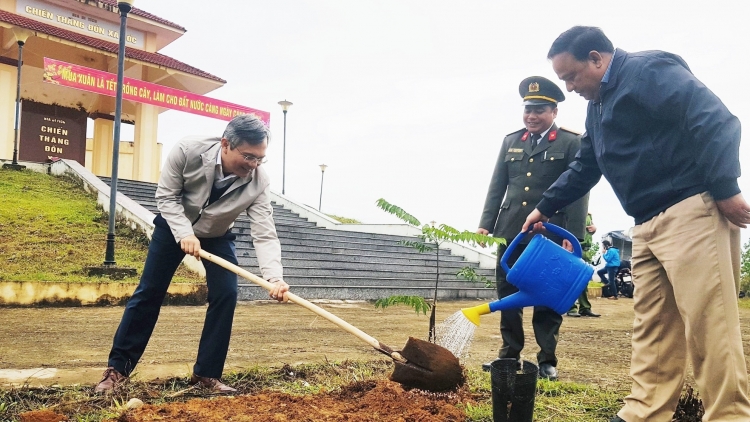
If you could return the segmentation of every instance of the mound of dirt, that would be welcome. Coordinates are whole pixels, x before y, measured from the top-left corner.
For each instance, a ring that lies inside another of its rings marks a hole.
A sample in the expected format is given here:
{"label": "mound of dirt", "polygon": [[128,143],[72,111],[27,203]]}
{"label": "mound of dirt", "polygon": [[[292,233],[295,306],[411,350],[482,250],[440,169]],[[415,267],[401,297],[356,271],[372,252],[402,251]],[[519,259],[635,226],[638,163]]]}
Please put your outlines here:
{"label": "mound of dirt", "polygon": [[136,422],[162,420],[177,422],[248,421],[346,421],[377,422],[389,421],[408,422],[413,421],[428,422],[465,421],[464,412],[456,406],[460,402],[465,402],[468,398],[461,398],[461,393],[430,393],[419,390],[406,390],[399,384],[388,381],[366,381],[351,384],[338,392],[299,396],[273,392],[263,392],[249,396],[219,397],[211,399],[195,399],[185,402],[157,405],[147,405],[122,415],[116,422]]}
{"label": "mound of dirt", "polygon": [[65,416],[61,415],[49,410],[40,410],[36,411],[32,411],[23,413],[19,415],[21,422],[61,422],[69,420]]}

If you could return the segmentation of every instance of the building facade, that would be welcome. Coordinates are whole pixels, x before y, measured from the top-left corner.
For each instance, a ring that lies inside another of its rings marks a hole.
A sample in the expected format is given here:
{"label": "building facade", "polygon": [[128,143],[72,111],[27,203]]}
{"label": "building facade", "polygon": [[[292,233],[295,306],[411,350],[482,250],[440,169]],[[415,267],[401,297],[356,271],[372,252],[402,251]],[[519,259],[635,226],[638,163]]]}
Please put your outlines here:
{"label": "building facade", "polygon": [[[99,176],[111,176],[115,101],[113,96],[51,83],[45,68],[45,59],[117,74],[120,17],[116,0],[0,0],[0,160],[11,160],[14,149],[19,48],[18,41],[23,39],[20,92],[21,106],[19,129],[18,161],[44,162],[54,157],[75,159]],[[187,31],[181,26],[134,7],[128,15],[125,62],[125,77],[202,96],[224,85],[227,81],[158,52],[175,41]],[[134,141],[121,143],[118,177],[154,182],[159,178],[161,151],[157,136],[159,114],[170,108],[153,104],[125,99],[122,105],[122,122],[134,125]],[[86,140],[87,126],[93,120],[93,137]]]}

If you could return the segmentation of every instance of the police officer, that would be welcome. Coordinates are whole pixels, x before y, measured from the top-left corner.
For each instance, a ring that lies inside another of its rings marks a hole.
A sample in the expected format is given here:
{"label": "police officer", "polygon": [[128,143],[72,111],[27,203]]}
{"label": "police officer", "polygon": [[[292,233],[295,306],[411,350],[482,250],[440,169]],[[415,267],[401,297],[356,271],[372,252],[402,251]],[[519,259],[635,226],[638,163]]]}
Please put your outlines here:
{"label": "police officer", "polygon": [[[507,135],[503,141],[488,191],[477,233],[505,238],[509,243],[521,230],[527,216],[541,199],[544,192],[567,168],[580,148],[580,137],[578,133],[556,126],[557,104],[565,99],[563,92],[555,83],[543,77],[533,76],[523,80],[518,88],[524,105],[523,119],[525,128]],[[538,306],[534,308],[532,323],[537,343],[541,349],[537,356],[540,377],[557,380],[557,358],[555,353],[562,317],[550,308]],[[524,345],[524,335],[522,323],[522,309],[501,310],[501,324],[502,346],[499,353],[500,358],[519,358]],[[588,199],[588,194],[553,216],[549,221],[566,229],[580,239],[584,238]],[[498,252],[498,262],[496,270],[497,291],[500,299],[516,292],[517,288],[506,281],[506,275],[499,262],[506,249],[506,245],[500,245]],[[525,249],[529,239],[514,250],[508,261],[511,266]],[[547,236],[561,244],[563,240],[555,236]],[[489,363],[482,366],[489,371]]]}

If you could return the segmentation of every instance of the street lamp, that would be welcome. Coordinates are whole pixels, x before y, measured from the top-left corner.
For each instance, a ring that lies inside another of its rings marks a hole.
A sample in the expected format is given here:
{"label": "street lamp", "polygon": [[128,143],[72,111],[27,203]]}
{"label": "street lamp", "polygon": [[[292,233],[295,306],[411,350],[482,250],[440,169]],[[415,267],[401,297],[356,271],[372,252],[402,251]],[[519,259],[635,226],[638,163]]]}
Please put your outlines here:
{"label": "street lamp", "polygon": [[4,164],[2,168],[7,168],[15,170],[21,170],[27,167],[18,164],[18,147],[20,135],[19,126],[21,106],[20,88],[21,86],[21,72],[23,57],[23,47],[30,34],[28,31],[20,30],[13,30],[14,34],[17,41],[18,47],[17,78],[17,85],[15,107],[14,145],[12,160],[12,164]]}
{"label": "street lamp", "polygon": [[104,266],[115,266],[115,227],[116,205],[117,184],[119,153],[120,133],[121,126],[124,68],[127,14],[131,11],[134,0],[119,0],[117,4],[120,14],[119,48],[118,55],[118,65],[116,93],[112,166],[112,172],[110,185],[109,224],[107,238],[106,252]]}
{"label": "street lamp", "polygon": [[323,183],[323,179],[324,173],[327,167],[327,165],[323,164],[320,165],[321,171],[321,183],[320,192],[319,207],[319,211],[321,210],[322,200]]}
{"label": "street lamp", "polygon": [[286,132],[286,120],[287,112],[289,108],[294,103],[284,100],[277,103],[281,105],[284,116],[284,124],[283,143],[283,147],[282,170],[282,194],[285,194],[285,154]]}

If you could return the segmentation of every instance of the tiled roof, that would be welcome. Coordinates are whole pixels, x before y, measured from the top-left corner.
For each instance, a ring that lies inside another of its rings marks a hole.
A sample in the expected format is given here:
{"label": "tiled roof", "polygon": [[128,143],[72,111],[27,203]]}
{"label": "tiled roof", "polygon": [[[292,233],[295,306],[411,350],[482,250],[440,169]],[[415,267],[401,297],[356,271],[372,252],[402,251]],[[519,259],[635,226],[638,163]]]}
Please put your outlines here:
{"label": "tiled roof", "polygon": [[[102,40],[59,28],[12,13],[0,10],[0,21],[5,22],[21,27],[50,35],[69,41],[112,53],[118,54],[119,49],[119,45],[111,42]],[[159,53],[152,53],[130,47],[126,47],[125,57],[173,69],[219,82],[226,83],[223,79],[172,58]]]}
{"label": "tiled roof", "polygon": [[[167,20],[159,17],[137,8],[133,7],[129,13],[152,20],[161,24],[175,28],[183,31],[187,31],[184,27]],[[117,9],[117,0],[98,0],[101,2],[113,6]]]}

